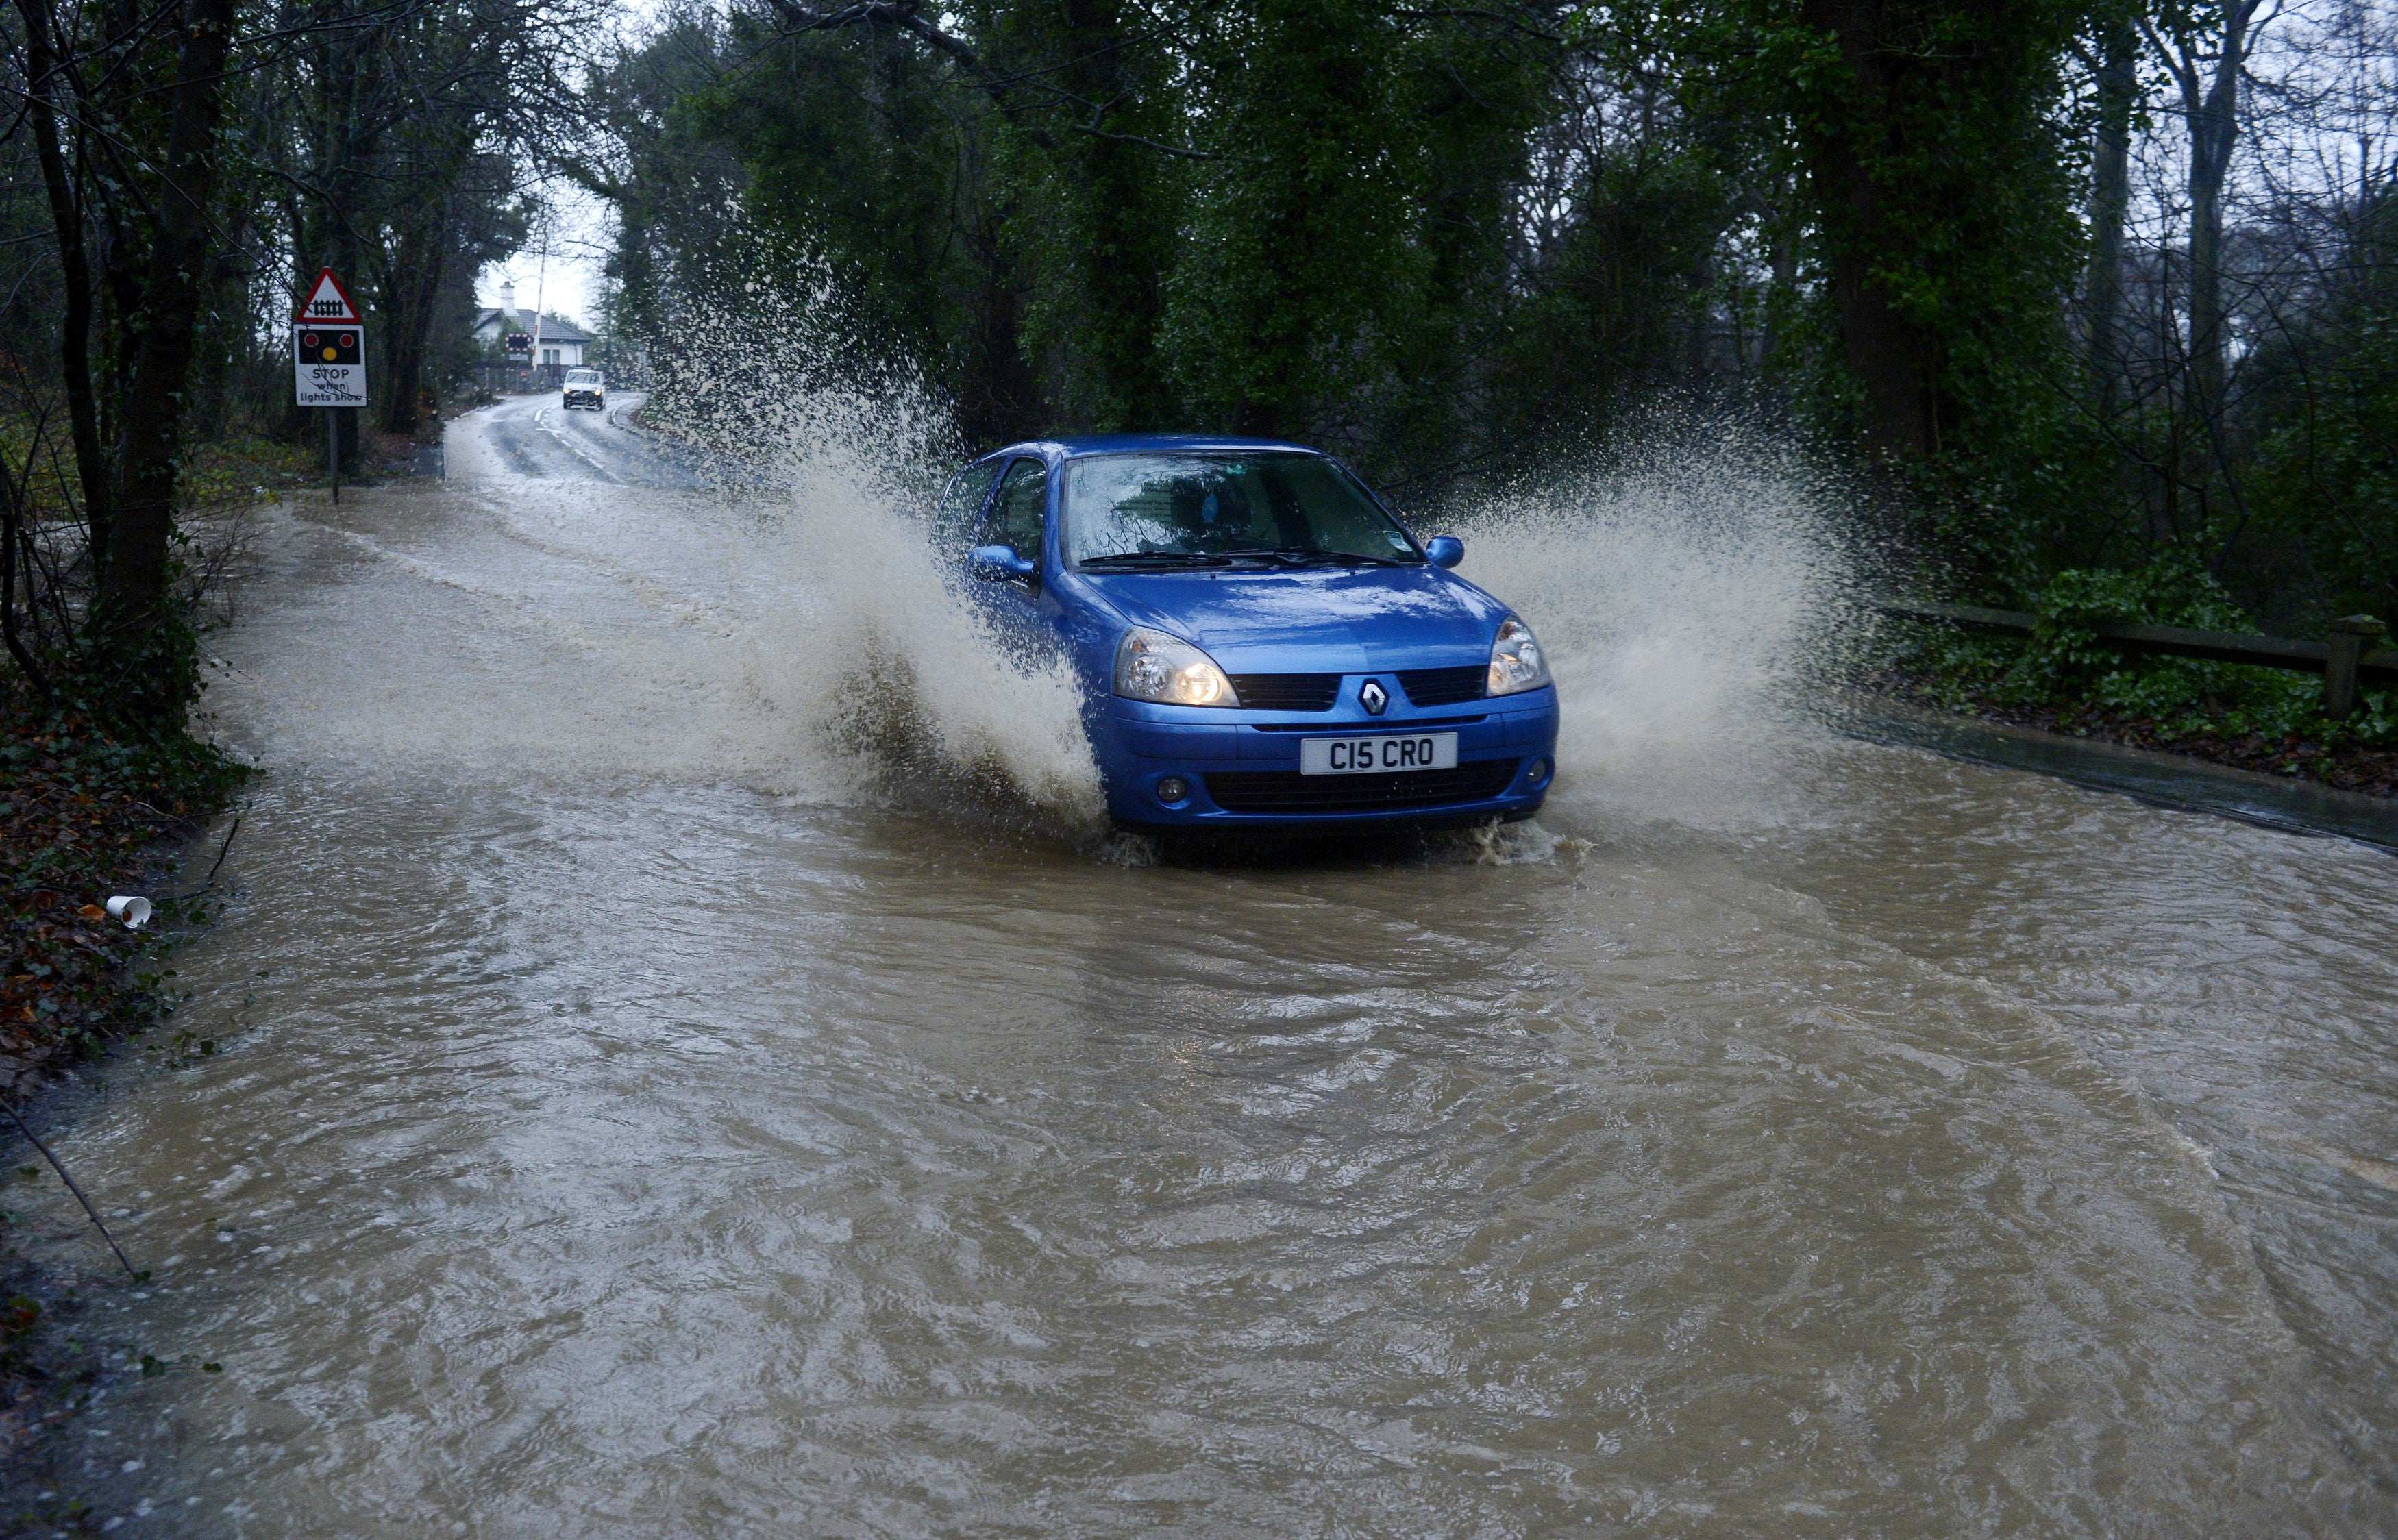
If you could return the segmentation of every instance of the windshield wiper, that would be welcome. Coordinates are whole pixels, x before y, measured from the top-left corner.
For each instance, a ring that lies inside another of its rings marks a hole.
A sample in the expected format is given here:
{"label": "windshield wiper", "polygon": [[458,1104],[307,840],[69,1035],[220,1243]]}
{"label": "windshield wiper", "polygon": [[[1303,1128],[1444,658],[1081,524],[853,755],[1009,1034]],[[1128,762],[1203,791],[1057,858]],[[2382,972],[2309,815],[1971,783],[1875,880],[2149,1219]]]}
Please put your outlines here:
{"label": "windshield wiper", "polygon": [[1114,569],[1129,569],[1145,566],[1163,568],[1184,567],[1222,567],[1231,565],[1233,554],[1160,551],[1156,552],[1121,552],[1081,558],[1076,565],[1082,570],[1103,570]]}
{"label": "windshield wiper", "polygon": [[1393,558],[1369,554],[1329,550],[1311,546],[1295,545],[1271,548],[1244,548],[1224,553],[1231,556],[1276,560],[1289,566],[1305,566],[1325,564],[1389,567],[1410,565]]}

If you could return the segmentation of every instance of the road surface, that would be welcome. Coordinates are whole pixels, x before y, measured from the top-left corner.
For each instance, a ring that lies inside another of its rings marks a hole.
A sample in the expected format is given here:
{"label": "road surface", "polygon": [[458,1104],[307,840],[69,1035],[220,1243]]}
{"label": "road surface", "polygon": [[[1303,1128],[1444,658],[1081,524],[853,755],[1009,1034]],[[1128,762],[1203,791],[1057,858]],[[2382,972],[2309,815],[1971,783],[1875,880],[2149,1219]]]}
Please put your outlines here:
{"label": "road surface", "polygon": [[449,475],[458,479],[539,478],[684,489],[704,484],[705,459],[633,422],[646,396],[641,392],[611,392],[604,410],[563,408],[559,395],[548,394],[503,397],[497,404],[465,413],[451,425],[445,446]]}
{"label": "road surface", "polygon": [[[1163,865],[1094,824],[1070,698],[979,653],[864,450],[847,479],[819,466],[779,497],[710,492],[694,461],[627,424],[622,397],[603,418],[517,399],[452,425],[449,479],[296,505],[272,520],[209,699],[225,736],[263,768],[231,858],[225,913],[176,957],[188,1006],[53,1132],[150,1280],[93,1287],[88,1328],[120,1367],[62,1439],[58,1491],[128,1535],[2362,1535],[2392,1533],[2391,1407],[2398,1402],[2398,869],[2388,856],[1824,733],[1750,687],[1774,587],[1768,542],[1708,544],[1713,525],[1625,504],[1580,539],[1572,510],[1475,534],[1467,570],[1526,606],[1557,658],[1572,728],[1557,795],[1535,826],[1246,864]],[[106,1258],[53,1185],[26,1178],[10,1200],[52,1261],[104,1279]]]}

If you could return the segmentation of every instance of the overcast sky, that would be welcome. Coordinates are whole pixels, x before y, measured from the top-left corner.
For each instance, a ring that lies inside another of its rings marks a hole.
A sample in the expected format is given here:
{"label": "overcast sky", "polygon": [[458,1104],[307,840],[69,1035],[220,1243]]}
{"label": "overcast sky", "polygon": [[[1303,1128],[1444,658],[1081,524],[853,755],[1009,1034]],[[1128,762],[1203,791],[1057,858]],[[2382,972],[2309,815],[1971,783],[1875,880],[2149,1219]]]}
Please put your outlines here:
{"label": "overcast sky", "polygon": [[524,251],[506,262],[488,264],[478,276],[478,297],[484,308],[498,307],[502,283],[513,277],[518,308],[529,311],[538,307],[592,331],[604,320],[598,306],[602,264],[608,253],[610,234],[604,205],[576,186],[559,181],[547,189],[554,215],[545,260],[538,234]]}

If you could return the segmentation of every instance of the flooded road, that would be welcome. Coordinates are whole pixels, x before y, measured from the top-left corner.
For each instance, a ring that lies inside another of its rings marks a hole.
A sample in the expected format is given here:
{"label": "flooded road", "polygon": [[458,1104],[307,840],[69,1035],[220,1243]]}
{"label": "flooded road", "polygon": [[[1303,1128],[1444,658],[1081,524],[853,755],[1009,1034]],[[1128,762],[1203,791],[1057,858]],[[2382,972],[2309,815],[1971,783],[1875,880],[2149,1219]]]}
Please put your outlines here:
{"label": "flooded road", "polygon": [[[98,1507],[136,1533],[220,1536],[2394,1534],[2391,1405],[2398,1388],[2398,865],[2389,857],[1736,715],[1718,738],[1635,708],[1645,636],[1604,629],[1502,536],[1470,543],[1466,572],[1521,604],[1551,641],[1576,736],[1536,827],[1243,864],[1159,864],[1083,824],[1075,757],[1038,689],[994,685],[946,639],[909,564],[846,503],[804,516],[701,489],[630,426],[520,400],[452,427],[451,477],[276,513],[208,701],[222,734],[263,769],[229,864],[234,901],[175,960],[210,1057],[133,1049],[58,1133],[151,1282],[100,1290],[95,1331],[168,1372],[118,1378],[72,1433]],[[48,1184],[16,1182],[54,1261],[99,1274],[104,1255]],[[899,706],[860,703],[857,680],[911,680]]]}

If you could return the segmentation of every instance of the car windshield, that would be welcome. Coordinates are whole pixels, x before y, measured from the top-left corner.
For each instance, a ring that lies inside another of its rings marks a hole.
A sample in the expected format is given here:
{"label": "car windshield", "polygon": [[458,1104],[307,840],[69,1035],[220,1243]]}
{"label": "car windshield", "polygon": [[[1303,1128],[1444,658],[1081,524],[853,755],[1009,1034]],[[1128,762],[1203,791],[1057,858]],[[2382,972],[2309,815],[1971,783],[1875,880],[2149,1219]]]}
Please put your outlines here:
{"label": "car windshield", "polygon": [[1075,566],[1096,569],[1259,564],[1418,565],[1424,559],[1410,537],[1387,516],[1354,477],[1328,459],[1300,452],[1216,452],[1098,454],[1068,462],[1062,491],[1064,555]]}
{"label": "car windshield", "polygon": [[566,376],[566,382],[572,384],[596,384],[600,382],[600,376],[597,371],[577,370],[569,372]]}

